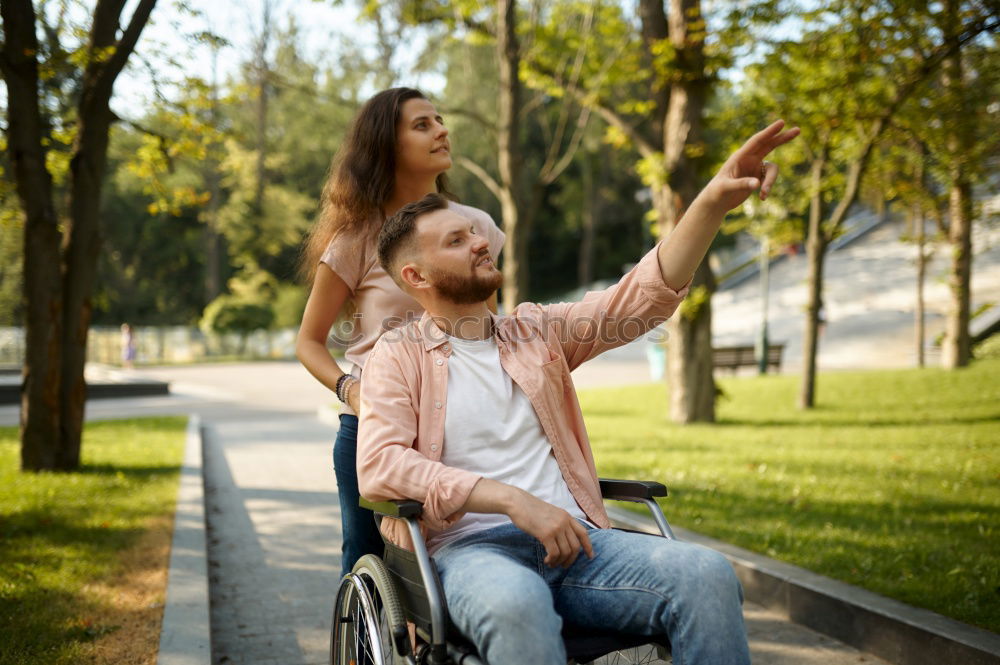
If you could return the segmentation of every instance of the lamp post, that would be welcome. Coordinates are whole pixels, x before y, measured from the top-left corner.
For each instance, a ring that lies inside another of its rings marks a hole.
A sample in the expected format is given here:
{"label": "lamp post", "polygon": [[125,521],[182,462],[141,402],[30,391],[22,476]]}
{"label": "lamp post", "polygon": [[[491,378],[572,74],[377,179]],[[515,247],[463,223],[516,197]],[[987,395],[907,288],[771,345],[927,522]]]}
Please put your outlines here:
{"label": "lamp post", "polygon": [[767,373],[768,361],[768,306],[769,284],[769,238],[764,233],[761,237],[761,244],[759,262],[761,297],[761,316],[760,329],[757,344],[758,373],[762,375]]}

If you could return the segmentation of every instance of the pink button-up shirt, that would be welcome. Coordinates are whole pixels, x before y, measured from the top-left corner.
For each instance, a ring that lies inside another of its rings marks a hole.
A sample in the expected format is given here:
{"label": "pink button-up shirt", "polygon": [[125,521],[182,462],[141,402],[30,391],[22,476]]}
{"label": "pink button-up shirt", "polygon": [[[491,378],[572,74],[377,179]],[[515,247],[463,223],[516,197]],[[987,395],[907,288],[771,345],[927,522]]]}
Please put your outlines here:
{"label": "pink button-up shirt", "polygon": [[[509,315],[493,319],[502,368],[527,396],[552,447],[555,459],[575,500],[593,523],[604,529],[610,526],[601,496],[594,460],[570,372],[584,362],[605,351],[638,338],[667,319],[687,293],[687,286],[678,292],[663,283],[655,247],[615,285],[603,291],[588,293],[581,302],[550,305],[521,304]],[[367,358],[361,391],[362,409],[357,448],[357,466],[360,494],[371,500],[414,499],[425,504],[421,520],[423,531],[444,529],[462,517],[461,509],[481,475],[442,464],[450,344],[446,336],[426,312],[420,320],[383,334]],[[412,547],[405,525],[395,519],[382,520],[382,533],[397,546]]]}

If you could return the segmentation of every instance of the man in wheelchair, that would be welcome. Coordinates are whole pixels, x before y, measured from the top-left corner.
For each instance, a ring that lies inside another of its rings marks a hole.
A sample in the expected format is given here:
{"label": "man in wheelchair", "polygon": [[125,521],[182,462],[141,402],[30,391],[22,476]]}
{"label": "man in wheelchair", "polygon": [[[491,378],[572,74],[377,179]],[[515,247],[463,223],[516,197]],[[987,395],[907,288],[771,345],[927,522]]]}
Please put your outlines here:
{"label": "man in wheelchair", "polygon": [[[726,558],[711,550],[673,540],[610,529],[584,424],[569,372],[602,352],[634,340],[670,317],[686,294],[688,283],[727,213],[757,189],[766,198],[778,173],[776,166],[763,160],[773,149],[798,135],[777,122],[754,136],[731,156],[690,206],[675,229],[614,286],[573,303],[549,305],[522,304],[507,316],[492,315],[485,302],[503,283],[481,236],[436,193],[406,206],[386,221],[378,238],[379,263],[426,310],[421,319],[385,333],[370,354],[362,383],[362,406],[357,463],[361,494],[369,500],[412,499],[422,502],[421,531],[438,570],[452,622],[490,664],[565,664],[566,655],[560,633],[563,623],[649,636],[669,643],[676,663],[749,664],[740,586]],[[412,547],[408,530],[400,520],[385,519],[381,528],[389,542]]]}

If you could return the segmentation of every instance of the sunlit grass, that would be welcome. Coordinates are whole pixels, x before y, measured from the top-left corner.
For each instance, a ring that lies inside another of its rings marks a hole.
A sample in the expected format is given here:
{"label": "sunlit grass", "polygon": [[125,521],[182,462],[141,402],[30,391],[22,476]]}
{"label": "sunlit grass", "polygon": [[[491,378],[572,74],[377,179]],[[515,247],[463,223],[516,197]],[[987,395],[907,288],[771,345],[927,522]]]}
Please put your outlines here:
{"label": "sunlit grass", "polygon": [[665,386],[655,385],[581,391],[580,397],[601,475],[662,480],[672,491],[663,508],[676,524],[945,615],[1000,632],[1000,359],[987,359],[954,373],[936,369],[832,373],[819,376],[817,409],[802,412],[794,406],[799,376],[721,379],[724,396],[718,403],[718,424],[679,426],[667,422]]}
{"label": "sunlit grass", "polygon": [[119,575],[123,558],[153,521],[173,513],[184,440],[184,418],[153,418],[86,424],[80,471],[71,473],[20,473],[17,428],[0,428],[0,646],[0,665],[54,665],[86,662],[89,644],[104,634],[117,630],[119,626],[95,624],[91,617],[104,615],[101,604],[108,601],[87,587]]}

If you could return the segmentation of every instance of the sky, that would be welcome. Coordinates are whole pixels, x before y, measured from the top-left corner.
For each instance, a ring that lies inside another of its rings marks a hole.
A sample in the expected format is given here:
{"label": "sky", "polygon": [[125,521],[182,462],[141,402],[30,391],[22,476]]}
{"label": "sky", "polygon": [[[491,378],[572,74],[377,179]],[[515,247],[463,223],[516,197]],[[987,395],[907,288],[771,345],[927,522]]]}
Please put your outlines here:
{"label": "sky", "polygon": [[[150,67],[161,83],[178,79],[187,71],[210,77],[210,50],[204,46],[190,47],[189,35],[208,30],[224,38],[232,44],[219,52],[218,73],[220,82],[237,72],[241,62],[249,59],[254,34],[261,22],[262,0],[213,0],[191,3],[197,6],[200,17],[177,9],[176,0],[160,0],[135,50],[149,61],[149,66],[134,57],[117,83],[113,108],[129,117],[139,116],[153,101]],[[336,49],[346,37],[369,53],[374,51],[375,35],[371,24],[358,18],[358,0],[273,0],[272,20],[276,28],[285,28],[290,17],[294,17],[302,37],[302,48],[308,59],[318,63],[335,65]],[[406,83],[419,86],[432,93],[444,86],[437,76],[424,76]],[[401,50],[396,56],[404,63],[414,61],[419,50],[415,47]],[[133,0],[122,14],[131,17]],[[168,63],[171,58],[178,60],[178,67]]]}

